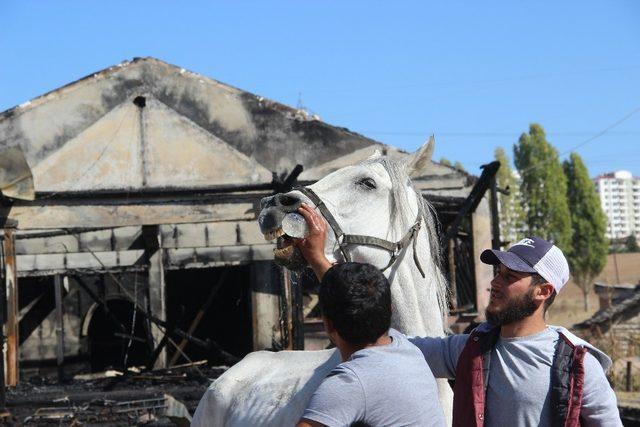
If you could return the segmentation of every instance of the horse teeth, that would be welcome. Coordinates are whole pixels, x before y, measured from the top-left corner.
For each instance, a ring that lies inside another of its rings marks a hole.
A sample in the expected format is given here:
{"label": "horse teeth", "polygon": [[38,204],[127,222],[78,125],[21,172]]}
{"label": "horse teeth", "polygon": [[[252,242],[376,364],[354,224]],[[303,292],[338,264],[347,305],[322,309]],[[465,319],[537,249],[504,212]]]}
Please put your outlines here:
{"label": "horse teeth", "polygon": [[276,257],[286,257],[290,256],[293,252],[293,246],[288,246],[284,248],[275,248],[274,247],[273,252]]}
{"label": "horse teeth", "polygon": [[264,238],[268,241],[273,240],[283,235],[284,234],[284,230],[283,232],[282,228],[278,228],[278,229],[268,232],[264,234]]}

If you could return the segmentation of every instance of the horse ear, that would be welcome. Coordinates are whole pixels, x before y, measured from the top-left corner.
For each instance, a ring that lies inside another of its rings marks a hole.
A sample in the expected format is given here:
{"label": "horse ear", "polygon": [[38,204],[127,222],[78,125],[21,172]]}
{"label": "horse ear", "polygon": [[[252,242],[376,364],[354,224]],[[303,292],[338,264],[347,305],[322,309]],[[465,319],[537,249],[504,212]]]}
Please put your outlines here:
{"label": "horse ear", "polygon": [[413,178],[419,176],[425,169],[431,160],[435,145],[435,140],[433,134],[426,143],[415,152],[410,157],[407,162],[407,172],[409,177]]}

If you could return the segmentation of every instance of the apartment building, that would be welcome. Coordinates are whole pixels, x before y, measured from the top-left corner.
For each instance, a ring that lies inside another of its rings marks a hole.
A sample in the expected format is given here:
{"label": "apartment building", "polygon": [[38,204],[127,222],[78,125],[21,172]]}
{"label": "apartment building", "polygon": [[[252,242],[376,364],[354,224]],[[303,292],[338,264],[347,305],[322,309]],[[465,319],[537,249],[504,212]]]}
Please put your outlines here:
{"label": "apartment building", "polygon": [[635,177],[628,171],[621,170],[600,175],[593,179],[597,191],[600,197],[602,207],[607,217],[607,229],[606,234],[608,238],[623,238],[633,234],[640,235],[640,177]]}

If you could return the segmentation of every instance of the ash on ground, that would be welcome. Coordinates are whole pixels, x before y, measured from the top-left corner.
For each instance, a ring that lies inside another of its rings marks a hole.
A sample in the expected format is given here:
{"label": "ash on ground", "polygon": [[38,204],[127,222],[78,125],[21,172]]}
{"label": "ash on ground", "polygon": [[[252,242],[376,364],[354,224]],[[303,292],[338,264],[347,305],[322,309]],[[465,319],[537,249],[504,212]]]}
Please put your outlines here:
{"label": "ash on ground", "polygon": [[7,413],[1,420],[6,425],[32,425],[115,426],[136,425],[159,426],[188,426],[194,412],[200,399],[212,381],[222,374],[228,367],[208,367],[204,361],[198,363],[167,369],[138,372],[134,369],[125,374],[117,371],[107,371],[100,373],[84,375],[77,375],[72,379],[59,384],[56,376],[34,376],[22,381],[17,387],[6,389]]}

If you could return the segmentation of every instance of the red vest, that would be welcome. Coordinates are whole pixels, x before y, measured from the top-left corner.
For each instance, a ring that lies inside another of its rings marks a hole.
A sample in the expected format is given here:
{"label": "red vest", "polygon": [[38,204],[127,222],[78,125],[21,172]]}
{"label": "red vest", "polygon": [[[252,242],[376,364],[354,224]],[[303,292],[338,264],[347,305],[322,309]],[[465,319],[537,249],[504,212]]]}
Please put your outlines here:
{"label": "red vest", "polygon": [[[454,391],[453,422],[453,427],[464,427],[473,426],[480,427],[484,426],[486,389],[489,377],[490,359],[491,352],[499,336],[499,328],[488,329],[485,323],[472,332],[458,360],[456,368],[456,375]],[[579,417],[581,408],[584,379],[583,359],[587,349],[582,346],[571,343],[563,334],[559,333],[561,337],[555,351],[551,375],[551,397],[554,410],[553,419],[553,425],[560,427],[576,427],[580,425]]]}

